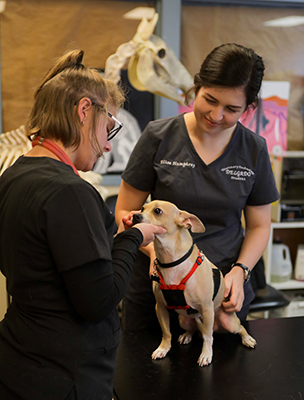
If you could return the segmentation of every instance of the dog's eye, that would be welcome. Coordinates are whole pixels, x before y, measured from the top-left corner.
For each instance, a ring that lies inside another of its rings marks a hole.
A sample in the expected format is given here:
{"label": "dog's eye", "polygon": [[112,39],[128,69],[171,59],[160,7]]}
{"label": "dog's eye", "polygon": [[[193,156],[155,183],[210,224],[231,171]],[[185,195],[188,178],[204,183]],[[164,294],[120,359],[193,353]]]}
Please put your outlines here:
{"label": "dog's eye", "polygon": [[162,210],[159,208],[155,208],[154,211],[154,213],[158,215],[162,214]]}

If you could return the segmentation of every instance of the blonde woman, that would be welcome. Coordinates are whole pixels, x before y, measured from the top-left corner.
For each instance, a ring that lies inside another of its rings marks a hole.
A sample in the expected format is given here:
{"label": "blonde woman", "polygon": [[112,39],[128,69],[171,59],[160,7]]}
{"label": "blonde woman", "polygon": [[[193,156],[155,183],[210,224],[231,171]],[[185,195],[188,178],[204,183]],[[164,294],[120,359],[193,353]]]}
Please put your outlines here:
{"label": "blonde woman", "polygon": [[111,82],[106,80],[95,70],[84,66],[82,62],[83,52],[76,50],[67,53],[57,61],[36,91],[34,104],[27,126],[27,133],[32,142],[32,149],[16,161],[0,178],[0,269],[7,279],[7,290],[12,299],[5,317],[0,324],[0,398],[7,400],[111,399],[114,370],[114,359],[120,336],[120,323],[116,308],[126,290],[138,247],[153,241],[155,233],[161,233],[164,229],[145,224],[126,230],[120,225],[120,233],[113,239],[115,221],[100,195],[90,184],[79,177],[77,170],[89,171],[102,154],[111,150],[111,140],[122,126],[116,118],[116,112],[124,100],[121,90]]}

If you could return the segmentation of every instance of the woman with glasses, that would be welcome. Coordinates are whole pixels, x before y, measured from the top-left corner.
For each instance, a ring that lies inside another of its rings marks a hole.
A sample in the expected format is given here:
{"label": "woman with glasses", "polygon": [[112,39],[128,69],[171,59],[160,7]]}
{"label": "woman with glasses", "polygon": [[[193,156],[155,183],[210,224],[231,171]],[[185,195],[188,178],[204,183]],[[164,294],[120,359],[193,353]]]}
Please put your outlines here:
{"label": "woman with glasses", "polygon": [[[188,94],[188,100],[194,96],[193,111],[173,117],[150,122],[141,136],[122,175],[123,179],[116,206],[117,221],[130,210],[139,210],[148,197],[170,201],[176,204],[178,208],[196,214],[206,226],[206,233],[193,235],[193,239],[202,251],[225,275],[225,295],[228,299],[222,305],[227,312],[237,311],[240,320],[245,320],[254,294],[250,280],[250,272],[260,259],[267,244],[270,231],[271,203],[278,199],[265,139],[247,129],[238,120],[246,110],[256,107],[264,72],[263,59],[251,49],[237,44],[229,43],[217,47],[206,57],[194,79],[194,85]],[[152,274],[155,255],[153,243],[139,252],[133,272],[130,285],[123,302],[123,329],[141,329],[158,325],[155,315],[155,302],[148,273]],[[245,236],[241,222],[242,211],[246,221]]]}
{"label": "woman with glasses", "polygon": [[110,140],[116,135],[122,125],[115,116],[124,99],[122,92],[118,86],[105,79],[95,70],[82,65],[83,51],[76,50],[66,54],[58,60],[35,92],[35,100],[27,125],[27,133],[32,142],[32,149],[16,161],[0,178],[0,268],[7,280],[7,288],[11,301],[4,319],[0,322],[0,398],[7,400],[112,399],[115,354],[120,336],[120,323],[116,307],[124,295],[139,246],[150,243],[154,238],[155,233],[163,233],[163,228],[145,224],[126,230],[122,222],[119,227],[119,232],[113,239],[116,223],[100,195],[90,184],[79,177],[78,170],[89,171],[102,154],[111,150]]}

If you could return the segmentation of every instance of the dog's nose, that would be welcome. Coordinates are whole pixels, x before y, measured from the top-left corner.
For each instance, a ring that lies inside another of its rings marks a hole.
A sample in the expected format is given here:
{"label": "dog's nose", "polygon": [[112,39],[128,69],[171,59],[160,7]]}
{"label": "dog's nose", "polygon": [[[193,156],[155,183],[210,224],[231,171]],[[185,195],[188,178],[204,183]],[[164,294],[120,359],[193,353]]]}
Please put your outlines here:
{"label": "dog's nose", "polygon": [[141,223],[143,219],[142,215],[138,213],[139,214],[134,214],[132,217],[132,221],[134,224],[139,223]]}

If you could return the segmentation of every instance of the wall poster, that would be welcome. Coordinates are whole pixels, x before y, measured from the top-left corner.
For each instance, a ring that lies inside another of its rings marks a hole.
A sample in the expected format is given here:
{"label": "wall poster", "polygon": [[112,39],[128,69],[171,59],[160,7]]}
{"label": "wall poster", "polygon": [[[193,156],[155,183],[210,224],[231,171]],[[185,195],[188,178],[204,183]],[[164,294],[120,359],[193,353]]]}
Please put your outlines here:
{"label": "wall poster", "polygon": [[287,117],[288,101],[290,89],[290,83],[285,81],[263,81],[262,87],[260,93],[259,105],[257,109],[246,112],[241,116],[240,121],[242,124],[258,134],[264,137],[266,140],[269,153],[278,155],[287,150]]}

